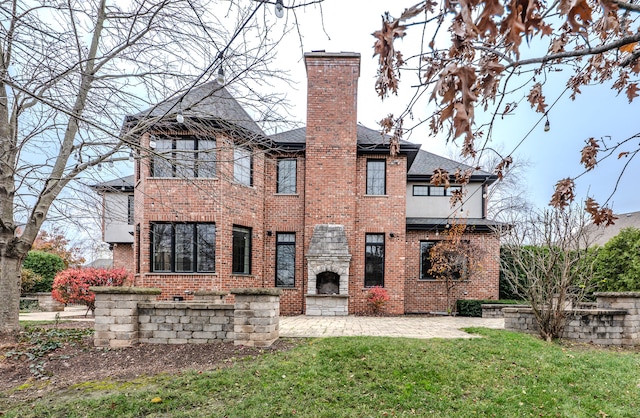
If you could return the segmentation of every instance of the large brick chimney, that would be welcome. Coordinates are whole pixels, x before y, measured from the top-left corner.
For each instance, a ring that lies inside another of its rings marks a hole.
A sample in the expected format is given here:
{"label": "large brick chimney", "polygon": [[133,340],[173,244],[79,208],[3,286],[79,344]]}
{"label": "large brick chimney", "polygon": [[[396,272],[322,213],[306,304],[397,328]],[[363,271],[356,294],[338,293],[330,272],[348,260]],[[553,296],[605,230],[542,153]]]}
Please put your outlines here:
{"label": "large brick chimney", "polygon": [[[355,243],[354,238],[356,209],[357,108],[357,82],[359,75],[360,53],[337,53],[314,52],[305,54],[308,83],[305,170],[305,250],[307,265],[306,315],[347,315],[349,310],[350,261]],[[328,274],[332,277],[332,294],[320,295],[322,286],[317,286]]]}
{"label": "large brick chimney", "polygon": [[312,228],[316,224],[343,224],[349,230],[353,231],[356,184],[357,81],[359,76],[360,54],[354,53],[338,53],[312,52],[305,55],[308,83],[306,141],[306,225]]}

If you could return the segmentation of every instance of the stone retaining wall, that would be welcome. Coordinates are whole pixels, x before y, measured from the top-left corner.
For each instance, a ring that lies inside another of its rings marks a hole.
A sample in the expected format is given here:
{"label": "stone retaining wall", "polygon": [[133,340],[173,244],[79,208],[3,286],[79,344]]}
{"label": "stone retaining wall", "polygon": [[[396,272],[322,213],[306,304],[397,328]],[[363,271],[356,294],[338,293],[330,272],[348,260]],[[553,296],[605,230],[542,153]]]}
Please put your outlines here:
{"label": "stone retaining wall", "polygon": [[280,289],[234,289],[230,292],[235,295],[235,305],[223,304],[226,293],[220,292],[197,292],[193,301],[160,302],[155,300],[162,290],[149,288],[93,287],[96,297],[94,345],[101,347],[125,347],[140,343],[170,344],[205,343],[220,340],[238,345],[259,346],[264,347],[269,346],[279,338],[279,307]]}
{"label": "stone retaining wall", "polygon": [[[562,337],[566,339],[603,345],[631,346],[640,344],[640,292],[609,292],[605,293],[596,293],[597,302],[595,307],[588,309],[573,309],[565,311],[567,319]],[[505,329],[537,334],[539,330],[533,311],[530,307],[503,308],[505,323]]]}
{"label": "stone retaining wall", "polygon": [[504,317],[502,309],[505,308],[517,308],[522,307],[522,305],[510,304],[481,304],[482,314],[482,318],[500,318]]}

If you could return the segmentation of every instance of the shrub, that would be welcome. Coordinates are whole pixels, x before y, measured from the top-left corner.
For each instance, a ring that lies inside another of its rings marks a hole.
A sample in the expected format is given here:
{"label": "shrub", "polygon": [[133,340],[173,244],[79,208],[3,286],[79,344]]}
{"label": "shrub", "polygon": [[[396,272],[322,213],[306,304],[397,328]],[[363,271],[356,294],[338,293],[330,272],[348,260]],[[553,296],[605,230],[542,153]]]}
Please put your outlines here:
{"label": "shrub", "polygon": [[37,292],[33,289],[36,287],[37,283],[42,282],[43,278],[39,275],[34,272],[30,269],[24,268],[21,271],[21,295],[24,295],[28,293],[32,293]]}
{"label": "shrub", "polygon": [[53,285],[52,297],[56,300],[62,303],[78,303],[86,305],[91,311],[95,310],[95,294],[89,290],[89,286],[122,286],[128,278],[128,274],[126,270],[122,268],[116,269],[107,269],[88,268],[84,269],[68,269],[61,272],[56,276]]}
{"label": "shrub", "polygon": [[594,278],[596,282],[597,291],[640,291],[640,229],[632,228],[626,228],[606,243],[603,247],[598,250],[594,268]]}
{"label": "shrub", "polygon": [[386,304],[390,299],[387,290],[379,286],[375,286],[368,291],[367,298],[367,302],[371,307],[374,313],[379,313],[383,312]]}
{"label": "shrub", "polygon": [[42,251],[30,251],[25,259],[23,263],[23,268],[31,270],[32,272],[41,277],[32,287],[31,292],[52,292],[52,283],[57,273],[65,269],[64,262],[60,256]]}

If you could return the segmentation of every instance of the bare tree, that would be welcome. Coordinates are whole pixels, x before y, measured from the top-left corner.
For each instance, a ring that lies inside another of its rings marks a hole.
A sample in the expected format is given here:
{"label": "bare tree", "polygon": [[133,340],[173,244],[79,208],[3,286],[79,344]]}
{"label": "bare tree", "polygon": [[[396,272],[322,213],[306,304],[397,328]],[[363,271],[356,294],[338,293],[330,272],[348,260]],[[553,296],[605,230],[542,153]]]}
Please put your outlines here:
{"label": "bare tree", "polygon": [[[626,95],[630,103],[639,95],[640,54],[638,22],[640,7],[632,0],[560,0],[553,2],[510,0],[449,1],[419,1],[395,18],[388,13],[383,16],[382,28],[375,32],[374,54],[379,55],[379,69],[376,89],[382,98],[398,91],[401,70],[414,79],[415,94],[403,113],[389,116],[381,122],[385,131],[394,131],[394,138],[399,139],[403,130],[412,129],[402,124],[416,113],[414,106],[423,96],[436,105],[433,113],[423,116],[420,123],[426,120],[434,134],[444,131],[449,141],[462,137],[461,155],[475,157],[480,156],[491,140],[495,122],[506,115],[513,114],[521,101],[525,101],[544,118],[554,104],[545,97],[545,82],[560,71],[566,76],[566,89],[573,99],[586,85],[609,83],[614,93]],[[589,138],[581,152],[580,160],[587,172],[606,158],[628,159],[618,174],[620,178],[638,153],[638,133],[628,138],[620,138],[612,143]],[[558,181],[550,203],[555,207],[563,208],[575,198],[575,180],[580,174]],[[585,207],[597,224],[611,224],[615,218],[607,206],[610,197],[601,205],[589,198]],[[394,41],[403,37],[409,32],[422,37],[420,49],[403,53],[395,48]],[[489,168],[500,176],[511,163],[512,155],[508,152],[497,165]],[[488,122],[479,122],[475,115],[478,110],[488,115]]]}
{"label": "bare tree", "polygon": [[588,221],[584,209],[572,205],[562,210],[553,208],[538,213],[532,212],[527,220],[513,223],[511,228],[503,239],[504,244],[501,259],[501,270],[515,292],[523,297],[530,304],[539,327],[541,337],[548,341],[561,337],[566,321],[566,310],[577,301],[581,301],[591,288],[595,257],[589,246],[593,242],[592,229],[586,228]]}
{"label": "bare tree", "polygon": [[[278,121],[275,112],[282,99],[277,94],[257,95],[255,85],[273,77],[284,77],[271,69],[271,59],[279,39],[287,30],[274,31],[273,9],[264,7],[269,3],[238,0],[221,3],[199,0],[163,0],[118,2],[105,0],[52,2],[43,0],[24,2],[14,0],[0,3],[1,22],[0,35],[0,333],[14,332],[19,328],[18,317],[20,266],[45,221],[66,206],[60,199],[77,184],[90,184],[95,171],[108,162],[127,159],[132,148],[136,154],[154,152],[140,149],[136,138],[169,117],[174,121],[180,109],[172,107],[143,115],[128,125],[126,134],[122,134],[122,123],[125,118],[172,96],[181,98],[194,88],[224,73],[241,94],[241,101],[266,124]],[[15,233],[21,224],[21,234]],[[71,193],[67,202],[74,201]]]}

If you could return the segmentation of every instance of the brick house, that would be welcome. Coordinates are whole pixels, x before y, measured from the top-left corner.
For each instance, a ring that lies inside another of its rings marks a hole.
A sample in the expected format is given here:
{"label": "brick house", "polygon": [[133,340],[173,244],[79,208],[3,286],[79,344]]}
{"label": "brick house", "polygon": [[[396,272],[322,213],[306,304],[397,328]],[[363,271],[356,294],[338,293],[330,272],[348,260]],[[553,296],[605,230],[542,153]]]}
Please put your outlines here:
{"label": "brick house", "polygon": [[[118,223],[105,223],[105,240],[113,244],[115,265],[126,264],[135,276],[135,285],[162,288],[162,298],[185,297],[200,289],[225,290],[238,287],[282,287],[281,308],[282,314],[339,315],[370,312],[365,299],[371,286],[384,286],[391,298],[386,310],[391,314],[420,313],[446,310],[446,292],[444,284],[428,275],[430,246],[441,238],[453,217],[463,217],[468,227],[465,239],[487,250],[480,270],[456,287],[456,299],[497,299],[499,239],[492,231],[495,223],[486,219],[486,187],[497,179],[484,171],[473,171],[463,206],[450,207],[450,193],[461,186],[446,188],[428,183],[434,169],[441,167],[451,172],[469,167],[420,149],[420,145],[401,140],[398,156],[390,156],[388,138],[357,124],[357,88],[360,54],[315,52],[304,54],[308,78],[307,127],[267,136],[225,89],[211,82],[193,90],[179,101],[172,99],[127,120],[134,120],[143,116],[167,116],[165,125],[157,124],[139,138],[141,152],[136,159],[134,176],[97,186],[104,195],[127,195],[127,225],[116,235],[129,236],[121,241],[106,231]],[[176,111],[185,117],[183,123],[175,123]]]}

